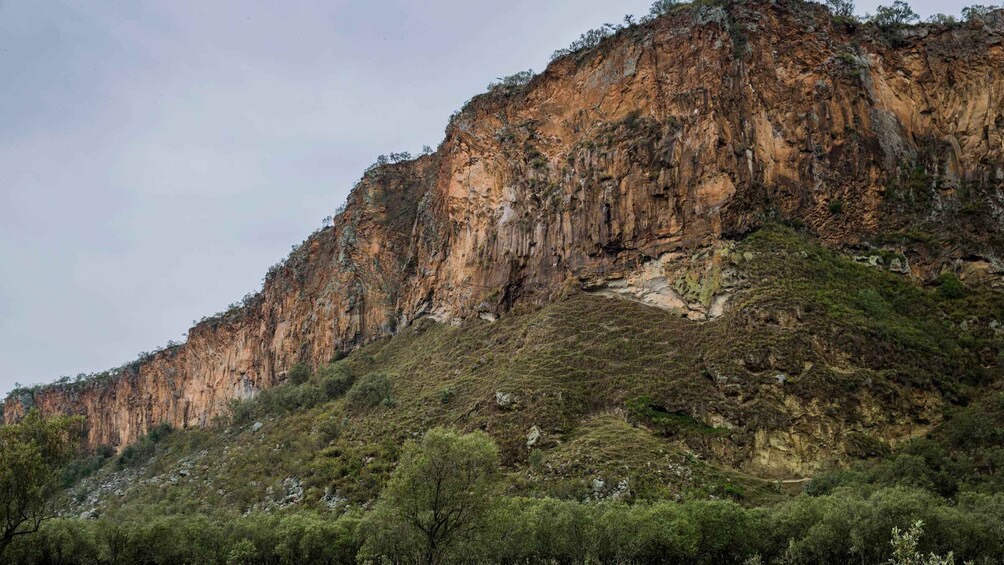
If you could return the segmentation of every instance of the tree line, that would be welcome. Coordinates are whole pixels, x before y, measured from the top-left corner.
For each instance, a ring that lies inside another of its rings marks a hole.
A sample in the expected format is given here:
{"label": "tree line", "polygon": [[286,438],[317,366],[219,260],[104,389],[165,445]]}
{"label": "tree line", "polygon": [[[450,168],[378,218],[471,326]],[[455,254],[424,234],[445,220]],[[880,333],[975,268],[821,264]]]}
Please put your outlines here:
{"label": "tree line", "polygon": [[58,470],[68,457],[79,418],[44,419],[33,413],[17,424],[0,428],[0,511],[5,512],[0,562],[16,564],[166,564],[421,563],[427,565],[457,563],[951,563],[954,558],[986,562],[1004,561],[1004,493],[965,493],[952,501],[923,488],[858,482],[825,484],[818,495],[804,494],[771,507],[747,508],[727,500],[645,501],[632,504],[508,496],[499,475],[498,449],[486,434],[434,429],[406,445],[398,466],[375,504],[337,514],[301,510],[268,514],[158,515],[156,508],[133,508],[96,520],[52,517],[58,495]]}

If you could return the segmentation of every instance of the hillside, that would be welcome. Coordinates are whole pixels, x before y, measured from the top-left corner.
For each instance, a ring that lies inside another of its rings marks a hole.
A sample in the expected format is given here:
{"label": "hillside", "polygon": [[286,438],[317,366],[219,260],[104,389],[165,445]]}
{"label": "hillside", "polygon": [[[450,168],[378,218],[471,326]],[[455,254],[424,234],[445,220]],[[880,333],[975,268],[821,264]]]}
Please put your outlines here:
{"label": "hillside", "polygon": [[297,361],[315,367],[343,351],[398,332],[425,315],[446,322],[503,314],[515,306],[545,303],[568,286],[633,294],[696,319],[713,317],[730,307],[727,288],[685,289],[694,256],[712,257],[713,250],[773,218],[800,223],[831,247],[866,247],[869,242],[903,258],[897,264],[919,282],[930,282],[944,269],[978,278],[999,272],[1004,61],[1000,22],[961,26],[925,26],[889,33],[832,19],[822,6],[792,1],[685,6],[651,22],[622,30],[596,47],[565,55],[525,85],[502,86],[473,99],[450,121],[444,141],[433,155],[368,170],[332,226],[315,233],[269,274],[263,290],[240,306],[192,327],[186,343],[143,358],[100,378],[15,392],[3,405],[7,421],[34,405],[46,413],[68,412],[88,415],[90,445],[128,445],[162,422],[178,428],[208,425],[230,401],[280,383]]}
{"label": "hillside", "polygon": [[[719,253],[725,273],[738,282],[734,299],[740,307],[711,322],[699,323],[639,302],[576,292],[543,308],[527,308],[493,321],[474,319],[455,327],[424,318],[394,337],[376,341],[321,369],[301,384],[285,383],[233,408],[230,416],[210,431],[174,432],[133,463],[127,453],[121,470],[89,480],[75,490],[75,512],[137,504],[201,510],[228,508],[242,512],[279,503],[292,482],[298,486],[296,504],[320,508],[333,501],[361,504],[377,495],[404,442],[435,426],[486,431],[498,442],[514,493],[582,497],[598,494],[645,499],[719,495],[753,502],[778,498],[782,491],[775,480],[795,481],[860,460],[884,455],[933,429],[952,408],[976,400],[1002,373],[998,361],[1004,338],[994,322],[1004,316],[1004,292],[974,289],[956,297],[943,286],[921,289],[904,275],[841,256],[809,242],[788,228],[772,226]],[[351,386],[379,377],[387,382],[370,400],[343,396]],[[606,485],[593,494],[595,479]]]}
{"label": "hillside", "polygon": [[[20,562],[260,563],[406,561],[417,555],[382,511],[425,438],[471,443],[492,463],[491,525],[428,563],[887,562],[890,530],[925,520],[923,550],[991,563],[1004,561],[1004,501],[1000,481],[1004,430],[1004,11],[967,23],[884,26],[835,17],[821,5],[792,0],[684,4],[556,58],[542,74],[507,79],[472,99],[451,118],[438,150],[414,159],[383,160],[366,171],[332,224],[312,234],[267,274],[262,291],[192,327],[188,340],[90,378],[15,390],[4,402],[2,423],[14,424],[30,411],[84,416],[85,452],[63,472],[61,518],[33,540],[12,546]],[[150,547],[147,558],[114,551]]]}

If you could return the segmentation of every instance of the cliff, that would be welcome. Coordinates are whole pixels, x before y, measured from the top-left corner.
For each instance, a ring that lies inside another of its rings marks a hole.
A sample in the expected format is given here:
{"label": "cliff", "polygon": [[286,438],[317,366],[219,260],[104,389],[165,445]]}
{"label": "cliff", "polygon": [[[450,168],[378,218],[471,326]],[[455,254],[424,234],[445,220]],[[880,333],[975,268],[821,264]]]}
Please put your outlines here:
{"label": "cliff", "polygon": [[[564,56],[525,86],[497,88],[472,100],[449,122],[445,139],[434,154],[366,172],[332,226],[314,234],[267,276],[263,290],[245,305],[192,327],[187,343],[159,353],[105,379],[51,386],[9,397],[4,404],[4,421],[16,419],[28,408],[87,415],[90,445],[130,443],[161,421],[177,427],[204,426],[232,400],[277,383],[297,360],[316,365],[360,344],[393,334],[423,315],[447,322],[474,316],[496,317],[518,304],[537,304],[575,288],[626,295],[703,320],[730,308],[727,284],[694,290],[684,283],[694,253],[740,236],[770,220],[797,222],[832,247],[854,249],[871,244],[893,245],[917,280],[928,280],[947,267],[967,276],[997,278],[1004,269],[1001,229],[1004,212],[1004,22],[885,30],[834,22],[821,6],[779,0],[681,9],[649,23],[622,30],[597,47]],[[918,233],[948,234],[937,246]]]}

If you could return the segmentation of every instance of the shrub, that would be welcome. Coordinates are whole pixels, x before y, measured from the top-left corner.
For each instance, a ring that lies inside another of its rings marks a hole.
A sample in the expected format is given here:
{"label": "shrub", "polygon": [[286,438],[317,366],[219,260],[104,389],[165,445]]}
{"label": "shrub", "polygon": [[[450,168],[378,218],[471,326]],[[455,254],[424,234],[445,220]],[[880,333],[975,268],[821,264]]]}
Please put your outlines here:
{"label": "shrub", "polygon": [[829,202],[828,207],[830,213],[834,215],[839,215],[842,211],[843,204],[841,199],[834,199]]}
{"label": "shrub", "polygon": [[117,466],[121,469],[142,464],[149,460],[156,451],[156,445],[172,432],[172,427],[166,423],[161,423],[154,427],[141,439],[123,449],[116,462]]}
{"label": "shrub", "polygon": [[256,400],[265,414],[280,414],[302,409],[309,409],[324,401],[324,395],[318,386],[308,384],[298,386],[279,386],[260,392]]}
{"label": "shrub", "polygon": [[267,415],[279,415],[293,411],[309,409],[323,402],[326,398],[325,394],[321,387],[311,383],[306,383],[298,386],[288,383],[260,391],[256,396],[244,399],[234,399],[230,401],[228,408],[230,415],[230,420],[233,425],[247,425],[257,418]]}
{"label": "shrub", "polygon": [[658,17],[669,13],[672,9],[680,4],[680,0],[656,0],[651,6],[649,14],[652,17]]}
{"label": "shrub", "polygon": [[966,22],[981,21],[986,21],[988,17],[996,8],[992,6],[982,5],[973,5],[968,7],[963,8],[961,13],[963,18]]}
{"label": "shrub", "polygon": [[826,0],[825,2],[831,13],[838,18],[855,20],[855,4],[849,0]]}
{"label": "shrub", "polygon": [[919,16],[912,9],[910,5],[902,0],[897,0],[890,6],[879,6],[871,21],[880,27],[887,28],[908,25],[919,20]]}
{"label": "shrub", "polygon": [[64,488],[68,488],[76,483],[80,480],[89,476],[102,467],[109,459],[115,455],[115,449],[108,445],[103,444],[97,447],[94,454],[79,457],[69,462],[64,468],[62,474],[62,484]]}
{"label": "shrub", "polygon": [[246,565],[257,562],[258,553],[254,543],[247,539],[241,539],[234,544],[227,555],[226,562],[227,565]]}
{"label": "shrub", "polygon": [[301,385],[307,382],[310,376],[309,368],[303,362],[297,363],[288,371],[288,380],[294,385]]}
{"label": "shrub", "polygon": [[324,443],[328,443],[338,438],[341,434],[341,428],[342,428],[340,420],[334,416],[329,416],[320,422],[317,426],[317,431],[322,442]]}
{"label": "shrub", "polygon": [[606,24],[599,28],[590,30],[584,33],[567,48],[557,50],[552,54],[551,59],[553,61],[562,57],[579,51],[596,47],[605,39],[613,35],[619,28],[610,24]]}
{"label": "shrub", "polygon": [[442,389],[440,393],[440,400],[442,404],[447,404],[451,402],[454,397],[456,393],[455,389],[451,387],[447,387]]}
{"label": "shrub", "polygon": [[254,400],[253,399],[231,399],[228,404],[228,411],[230,416],[230,420],[233,425],[244,425],[249,424],[254,416]]}
{"label": "shrub", "polygon": [[888,316],[891,310],[889,305],[881,295],[880,293],[873,289],[869,288],[865,288],[858,291],[855,296],[855,305],[868,314],[876,318],[882,318]]}
{"label": "shrub", "polygon": [[378,373],[371,373],[358,380],[349,390],[347,396],[348,404],[355,407],[373,407],[383,403],[388,405],[391,401],[391,394],[392,386],[390,381],[385,375]]}
{"label": "shrub", "polygon": [[954,565],[954,554],[950,552],[943,558],[932,553],[926,556],[917,551],[918,542],[923,530],[923,521],[917,519],[906,532],[901,532],[897,526],[892,529],[892,536],[893,556],[889,562],[894,565]]}
{"label": "shrub", "polygon": [[535,75],[533,69],[529,69],[511,75],[499,78],[487,86],[489,91],[509,90],[521,87],[527,85]]}
{"label": "shrub", "polygon": [[959,299],[966,296],[966,289],[959,279],[953,274],[945,272],[938,277],[938,292],[940,296],[949,299]]}
{"label": "shrub", "polygon": [[343,366],[338,364],[330,364],[321,367],[318,371],[317,377],[326,397],[330,399],[335,399],[344,395],[350,388],[353,384],[355,380],[354,376]]}

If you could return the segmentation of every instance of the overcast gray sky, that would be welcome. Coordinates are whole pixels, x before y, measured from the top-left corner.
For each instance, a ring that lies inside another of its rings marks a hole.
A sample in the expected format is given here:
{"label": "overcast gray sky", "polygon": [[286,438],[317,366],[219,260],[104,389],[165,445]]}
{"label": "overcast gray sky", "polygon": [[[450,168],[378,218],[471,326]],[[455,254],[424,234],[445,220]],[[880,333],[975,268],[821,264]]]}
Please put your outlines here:
{"label": "overcast gray sky", "polygon": [[[529,68],[542,71],[552,51],[569,43],[588,28],[646,12],[651,0],[364,1],[50,0],[0,0],[0,263],[0,395],[19,383],[30,384],[116,366],[182,335],[195,319],[218,311],[258,287],[268,267],[282,258],[343,201],[360,172],[380,154],[438,145],[449,115],[496,77]],[[952,11],[945,2],[913,1],[917,12]],[[876,2],[858,2],[861,12],[874,9]]]}

